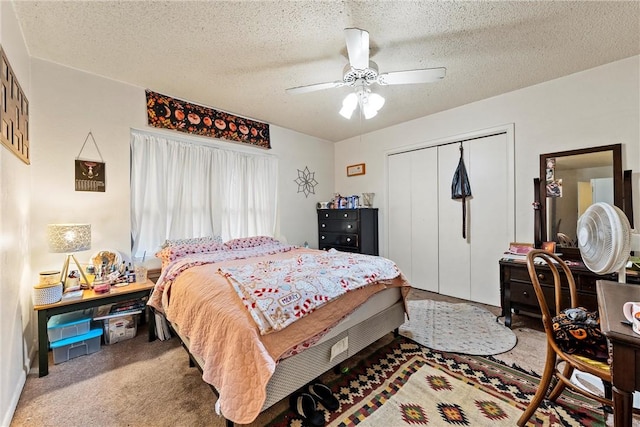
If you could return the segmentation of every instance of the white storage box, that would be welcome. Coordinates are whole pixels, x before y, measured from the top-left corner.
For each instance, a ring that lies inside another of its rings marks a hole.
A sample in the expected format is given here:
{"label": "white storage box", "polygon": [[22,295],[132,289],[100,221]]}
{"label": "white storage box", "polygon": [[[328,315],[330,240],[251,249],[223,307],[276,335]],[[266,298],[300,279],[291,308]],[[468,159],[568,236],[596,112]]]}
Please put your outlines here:
{"label": "white storage box", "polygon": [[90,330],[90,325],[92,317],[91,313],[87,314],[83,311],[75,311],[77,312],[66,313],[59,315],[52,316],[47,325],[47,329],[49,341],[52,342],[88,333]]}
{"label": "white storage box", "polygon": [[100,337],[103,333],[102,329],[91,329],[88,333],[56,341],[50,344],[53,354],[54,363],[57,364],[68,361],[73,358],[94,353],[100,349],[101,342]]}
{"label": "white storage box", "polygon": [[141,311],[134,313],[129,313],[121,315],[111,316],[112,317],[102,319],[104,334],[104,341],[107,345],[130,339],[136,336],[137,332],[138,317]]}
{"label": "white storage box", "polygon": [[58,282],[50,285],[38,285],[34,286],[33,291],[33,304],[36,306],[53,304],[60,301],[62,298],[63,291],[63,287],[62,283]]}

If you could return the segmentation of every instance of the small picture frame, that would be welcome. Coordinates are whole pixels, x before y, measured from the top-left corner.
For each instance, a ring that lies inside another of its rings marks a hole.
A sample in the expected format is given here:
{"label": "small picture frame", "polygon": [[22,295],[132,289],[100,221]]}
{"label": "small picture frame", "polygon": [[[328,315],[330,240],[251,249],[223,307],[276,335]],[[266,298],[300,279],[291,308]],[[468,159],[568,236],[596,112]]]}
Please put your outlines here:
{"label": "small picture frame", "polygon": [[359,163],[361,164],[356,164],[348,166],[347,165],[346,171],[347,169],[347,176],[352,176],[363,175],[367,172],[366,171],[365,163]]}

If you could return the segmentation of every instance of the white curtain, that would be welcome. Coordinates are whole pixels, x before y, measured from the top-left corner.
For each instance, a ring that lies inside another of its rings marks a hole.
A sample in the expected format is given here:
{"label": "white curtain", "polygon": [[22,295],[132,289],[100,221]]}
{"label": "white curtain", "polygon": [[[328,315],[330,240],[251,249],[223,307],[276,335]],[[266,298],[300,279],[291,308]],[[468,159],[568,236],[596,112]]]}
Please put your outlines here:
{"label": "white curtain", "polygon": [[219,235],[226,241],[232,238],[259,235],[274,235],[276,226],[278,162],[276,156],[224,148],[200,141],[131,130],[131,200],[132,256],[140,258],[145,253],[153,255],[166,239],[170,239]]}

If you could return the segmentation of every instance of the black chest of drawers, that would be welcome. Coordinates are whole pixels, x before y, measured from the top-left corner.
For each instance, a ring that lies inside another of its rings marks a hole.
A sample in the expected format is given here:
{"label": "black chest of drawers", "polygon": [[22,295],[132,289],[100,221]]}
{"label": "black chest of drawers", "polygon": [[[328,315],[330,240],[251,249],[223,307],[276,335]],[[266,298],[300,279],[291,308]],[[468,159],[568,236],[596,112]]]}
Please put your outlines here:
{"label": "black chest of drawers", "polygon": [[379,255],[378,242],[378,209],[370,208],[365,208],[361,209],[318,209],[318,235],[319,249],[326,250],[333,248],[337,250],[374,255]]}

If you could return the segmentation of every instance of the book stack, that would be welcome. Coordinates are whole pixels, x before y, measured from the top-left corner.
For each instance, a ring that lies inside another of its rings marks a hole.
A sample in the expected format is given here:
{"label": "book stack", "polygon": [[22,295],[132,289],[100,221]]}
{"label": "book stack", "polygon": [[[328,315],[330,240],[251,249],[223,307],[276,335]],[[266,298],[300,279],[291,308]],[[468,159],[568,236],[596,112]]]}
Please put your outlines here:
{"label": "book stack", "polygon": [[533,244],[527,243],[521,243],[511,242],[508,250],[504,252],[502,259],[506,261],[513,261],[526,262],[527,255],[530,251],[534,249]]}
{"label": "book stack", "polygon": [[166,340],[170,339],[172,335],[170,328],[166,319],[163,315],[154,311],[155,321],[156,337],[160,340]]}

